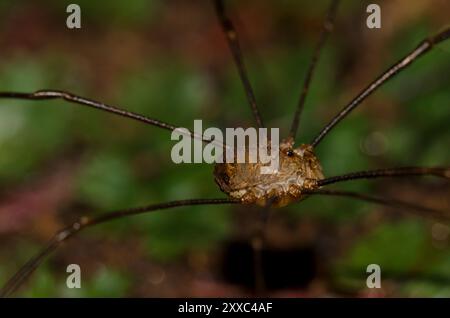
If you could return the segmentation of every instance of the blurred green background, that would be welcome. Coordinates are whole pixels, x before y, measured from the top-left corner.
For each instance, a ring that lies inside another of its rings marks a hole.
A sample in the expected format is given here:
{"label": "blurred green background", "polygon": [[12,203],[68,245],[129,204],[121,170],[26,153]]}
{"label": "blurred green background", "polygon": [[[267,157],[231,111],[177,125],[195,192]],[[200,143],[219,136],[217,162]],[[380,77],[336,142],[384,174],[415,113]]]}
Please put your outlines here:
{"label": "blurred green background", "polygon": [[[65,27],[67,1],[0,1],[0,91],[31,91],[47,88],[66,90],[191,129],[194,119],[202,119],[205,127],[233,127],[254,125],[242,87],[210,2],[197,0],[77,1],[82,11],[82,29],[70,30]],[[170,133],[109,114],[57,101],[36,102],[0,100],[0,284],[4,283],[58,229],[82,215],[178,199],[226,197],[215,184],[210,164],[172,164]],[[43,264],[16,295],[36,297],[57,296],[79,297],[124,296],[240,296],[253,293],[250,285],[227,274],[227,266],[242,266],[243,259],[227,260],[235,242],[248,242],[258,221],[258,209],[235,206],[206,206],[185,208],[134,217],[93,228],[67,243]],[[268,289],[270,296],[450,296],[450,227],[397,210],[346,199],[316,197],[272,212],[267,231],[268,248],[294,254],[297,248],[313,251],[304,263],[312,262],[313,270],[307,276],[301,269],[288,275],[304,276],[304,283]],[[448,165],[450,161],[450,43],[442,44],[384,87],[332,131],[316,150],[327,177],[359,170],[408,165]],[[420,1],[378,1],[382,9],[382,29],[370,30],[365,27],[367,1],[345,1],[340,8],[335,29],[323,53],[306,104],[297,143],[309,142],[326,122],[363,87],[425,38],[449,24],[450,3],[444,0]],[[238,30],[250,76],[263,117],[270,127],[279,127],[286,136],[309,59],[320,32],[328,1],[248,1],[227,1]],[[428,178],[401,180],[357,181],[335,186],[450,210],[450,183]],[[372,291],[365,287],[366,267],[373,262],[382,266],[382,290]],[[82,289],[66,289],[66,267],[73,262],[82,267]]]}

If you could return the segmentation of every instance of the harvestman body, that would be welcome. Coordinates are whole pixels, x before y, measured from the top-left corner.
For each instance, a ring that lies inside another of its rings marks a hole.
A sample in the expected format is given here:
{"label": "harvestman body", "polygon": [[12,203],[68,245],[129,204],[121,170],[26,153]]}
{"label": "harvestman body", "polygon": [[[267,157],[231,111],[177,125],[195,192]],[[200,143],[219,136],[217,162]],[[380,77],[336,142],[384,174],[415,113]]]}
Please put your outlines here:
{"label": "harvestman body", "polygon": [[[289,135],[280,145],[280,164],[278,174],[260,174],[260,163],[245,163],[237,164],[227,163],[215,165],[215,179],[220,188],[230,198],[218,199],[193,199],[174,201],[106,213],[94,218],[83,217],[57,233],[38,254],[27,262],[6,284],[0,291],[0,296],[7,296],[14,292],[39,265],[44,259],[66,240],[88,227],[133,215],[182,206],[224,204],[254,204],[266,207],[281,207],[298,201],[310,195],[329,195],[349,197],[385,205],[411,210],[448,223],[450,215],[445,212],[392,199],[387,199],[359,193],[335,190],[322,190],[323,186],[348,180],[376,178],[382,177],[435,176],[450,179],[450,167],[406,167],[356,172],[328,178],[324,178],[319,161],[314,153],[314,149],[330,130],[383,84],[433,48],[437,44],[450,38],[450,27],[423,41],[413,50],[368,85],[328,123],[311,143],[295,148],[294,142],[308,90],[320,53],[328,35],[332,29],[339,0],[332,0],[322,32],[304,80],[297,109],[294,116]],[[176,130],[176,126],[151,118],[66,92],[53,90],[45,90],[32,93],[0,92],[0,98],[9,98],[33,100],[62,99],[72,103],[101,110],[171,131]],[[228,43],[256,123],[259,128],[264,127],[243,61],[236,32],[231,21],[226,14],[221,0],[214,0],[215,8]],[[190,132],[191,138],[202,138]]]}
{"label": "harvestman body", "polygon": [[298,148],[294,148],[292,139],[281,142],[279,149],[279,168],[277,173],[271,174],[261,174],[261,163],[224,163],[216,164],[214,172],[216,181],[222,191],[229,195],[232,198],[240,201],[245,204],[257,204],[264,207],[269,204],[274,207],[283,207],[293,202],[298,201],[304,197],[306,191],[311,191],[315,190],[319,187],[318,181],[324,178],[320,164],[310,145],[302,145]]}

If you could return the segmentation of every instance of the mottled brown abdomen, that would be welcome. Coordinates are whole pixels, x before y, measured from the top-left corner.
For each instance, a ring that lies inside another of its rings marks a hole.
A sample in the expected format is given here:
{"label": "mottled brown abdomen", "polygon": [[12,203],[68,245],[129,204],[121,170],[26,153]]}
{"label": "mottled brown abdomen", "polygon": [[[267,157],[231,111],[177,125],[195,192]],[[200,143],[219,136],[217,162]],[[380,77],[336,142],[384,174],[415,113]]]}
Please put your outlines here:
{"label": "mottled brown abdomen", "polygon": [[324,178],[320,164],[310,145],[301,145],[299,148],[293,149],[292,142],[287,141],[280,143],[279,160],[279,167],[278,172],[271,174],[261,174],[261,163],[226,163],[216,164],[214,172],[216,182],[222,191],[232,198],[240,200],[242,203],[255,204],[266,206],[269,202],[274,206],[279,207],[287,205],[292,202],[302,199],[306,190],[310,191],[318,188],[317,181]]}

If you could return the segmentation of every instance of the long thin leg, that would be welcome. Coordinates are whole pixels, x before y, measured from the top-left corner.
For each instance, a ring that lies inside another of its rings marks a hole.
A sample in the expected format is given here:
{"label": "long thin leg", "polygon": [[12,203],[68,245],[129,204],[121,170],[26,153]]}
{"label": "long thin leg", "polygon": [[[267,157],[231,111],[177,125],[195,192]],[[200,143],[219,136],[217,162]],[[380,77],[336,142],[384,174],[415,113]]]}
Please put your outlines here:
{"label": "long thin leg", "polygon": [[369,96],[381,86],[415,61],[421,56],[428,52],[437,44],[450,38],[450,27],[447,28],[435,35],[421,42],[414,50],[392,66],[375,80],[371,83],[355,98],[338,113],[322,130],[314,139],[311,143],[313,147],[317,146],[322,139],[328,134],[328,132]]}
{"label": "long thin leg", "polygon": [[58,232],[46,245],[39,253],[22,266],[22,268],[10,279],[0,291],[0,297],[7,297],[23,284],[24,282],[42,262],[45,258],[60,246],[66,240],[74,236],[82,230],[89,227],[126,217],[154,211],[178,207],[200,205],[210,205],[238,203],[240,202],[229,199],[192,199],[175,201],[158,204],[106,213],[94,218],[82,217],[74,223]]}
{"label": "long thin leg", "polygon": [[265,233],[271,209],[274,199],[269,199],[267,205],[260,210],[259,219],[255,233],[252,238],[251,245],[253,250],[254,262],[254,267],[255,289],[257,295],[264,295],[266,288],[266,284],[264,275],[263,258],[262,252],[266,244],[266,237]]}
{"label": "long thin leg", "polygon": [[389,198],[383,198],[375,196],[350,191],[332,190],[317,190],[305,192],[310,195],[324,195],[331,196],[346,197],[374,203],[394,208],[406,209],[420,216],[434,219],[438,221],[448,223],[450,220],[450,211],[443,211],[422,206]]}
{"label": "long thin leg", "polygon": [[399,168],[383,169],[363,171],[355,172],[347,174],[323,179],[318,181],[318,185],[322,186],[344,181],[360,179],[367,179],[387,177],[398,177],[421,176],[435,176],[450,179],[450,167],[433,167],[429,168],[423,167],[401,167]]}
{"label": "long thin leg", "polygon": [[[62,99],[71,103],[89,107],[132,119],[150,125],[165,129],[171,131],[172,131],[178,128],[173,125],[142,115],[121,109],[117,107],[109,105],[73,94],[69,92],[54,90],[40,90],[32,93],[8,92],[0,92],[0,98],[35,100],[41,100]],[[192,132],[188,132],[190,137],[209,142],[209,140],[204,140],[202,136],[198,136]]]}
{"label": "long thin leg", "polygon": [[305,77],[300,97],[296,111],[291,125],[289,137],[295,139],[299,126],[302,112],[304,108],[305,101],[308,93],[310,84],[312,80],[316,66],[320,56],[322,50],[330,32],[333,30],[336,13],[339,2],[339,0],[332,0],[326,17],[320,37],[309,65]]}
{"label": "long thin leg", "polygon": [[237,33],[230,18],[226,15],[223,0],[214,0],[215,8],[218,17],[222,28],[226,38],[234,60],[238,70],[239,75],[244,87],[245,92],[253,114],[255,120],[258,127],[264,127],[262,119],[257,106],[255,95],[248,77],[246,68],[243,59],[241,50],[237,36]]}

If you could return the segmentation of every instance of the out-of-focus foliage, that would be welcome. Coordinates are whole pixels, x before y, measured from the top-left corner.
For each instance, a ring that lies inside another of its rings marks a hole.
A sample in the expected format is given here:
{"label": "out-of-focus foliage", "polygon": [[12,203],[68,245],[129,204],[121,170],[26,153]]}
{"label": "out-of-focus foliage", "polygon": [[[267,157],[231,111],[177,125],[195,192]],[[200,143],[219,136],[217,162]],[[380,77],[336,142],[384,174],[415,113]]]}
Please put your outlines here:
{"label": "out-of-focus foliage", "polygon": [[[252,124],[242,87],[209,3],[205,1],[81,1],[83,29],[72,31],[65,29],[65,6],[71,1],[1,1],[0,91],[32,91],[45,88],[64,89],[191,129],[194,119],[203,119],[205,126],[227,127]],[[0,100],[0,184],[3,194],[48,174],[65,161],[73,161],[70,197],[50,211],[38,211],[47,217],[33,216],[18,231],[1,233],[0,242],[0,283],[4,282],[62,223],[82,214],[93,215],[100,212],[178,199],[224,197],[213,181],[212,166],[205,164],[173,164],[170,160],[171,141],[169,132],[57,100],[39,102]],[[320,145],[317,151],[327,176],[360,170],[403,165],[444,165],[450,163],[449,57],[450,47],[447,43],[432,52],[384,87],[336,128]],[[70,243],[61,257],[45,263],[19,296],[117,297],[131,295],[139,278],[117,260],[98,265],[88,250],[104,239],[122,251],[130,245],[137,249],[122,257],[131,263],[139,260],[176,267],[192,261],[189,255],[217,252],[225,241],[236,237],[240,217],[235,212],[248,212],[224,206],[202,206],[128,218],[84,232],[84,238]],[[432,237],[429,222],[414,218],[378,221],[368,230],[362,225],[367,215],[378,211],[375,206],[347,199],[314,197],[276,212],[298,222],[307,219],[339,229],[346,227],[365,228],[341,239],[347,249],[331,260],[324,260],[336,282],[352,290],[365,289],[365,267],[372,262],[381,265],[387,281],[398,285],[397,294],[409,296],[450,296],[449,284],[434,282],[426,277],[438,276],[450,280],[449,235],[438,249]],[[316,40],[327,2],[281,1],[266,3],[233,1],[231,13],[255,19],[238,19],[249,72],[266,122],[286,134],[296,105],[301,83]],[[434,20],[439,13],[428,7],[403,24],[385,22],[392,27],[371,32],[357,30],[364,27],[365,3],[346,2],[339,12],[340,21],[323,54],[313,82],[302,119],[298,142],[309,142],[324,124],[370,80],[415,46],[424,37],[436,31]],[[65,264],[84,253],[91,256],[82,290],[68,290],[65,286]],[[370,180],[343,184],[340,188],[368,193],[373,192],[410,199],[424,200],[408,190],[385,189]],[[389,19],[404,19],[399,7],[390,6]],[[14,16],[23,16],[29,23],[22,26]],[[436,184],[426,178],[423,189]],[[382,31],[391,32],[383,38]],[[370,37],[377,41],[372,47]],[[75,249],[78,242],[82,250]]]}

